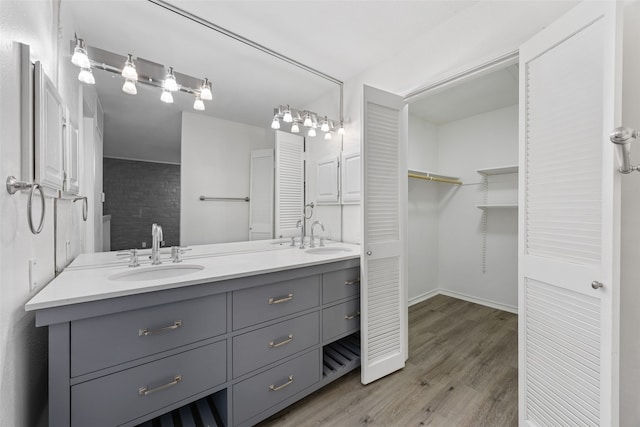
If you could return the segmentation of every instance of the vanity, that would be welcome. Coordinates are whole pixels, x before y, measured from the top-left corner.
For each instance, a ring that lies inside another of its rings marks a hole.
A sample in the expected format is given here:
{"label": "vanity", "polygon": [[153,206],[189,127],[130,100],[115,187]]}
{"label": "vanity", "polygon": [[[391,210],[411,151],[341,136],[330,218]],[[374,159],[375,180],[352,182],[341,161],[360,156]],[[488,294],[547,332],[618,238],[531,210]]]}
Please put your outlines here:
{"label": "vanity", "polygon": [[165,261],[157,267],[145,262],[139,267],[129,268],[112,254],[95,254],[93,260],[101,259],[98,266],[80,258],[26,304],[26,310],[36,310],[36,325],[49,327],[49,426],[152,426],[156,417],[164,425],[250,426],[270,416],[359,366],[360,362],[359,314],[360,248],[356,244],[332,243],[324,249],[304,250],[274,241],[265,243],[249,242],[234,246],[232,251],[216,251],[217,245],[201,245],[180,263]]}

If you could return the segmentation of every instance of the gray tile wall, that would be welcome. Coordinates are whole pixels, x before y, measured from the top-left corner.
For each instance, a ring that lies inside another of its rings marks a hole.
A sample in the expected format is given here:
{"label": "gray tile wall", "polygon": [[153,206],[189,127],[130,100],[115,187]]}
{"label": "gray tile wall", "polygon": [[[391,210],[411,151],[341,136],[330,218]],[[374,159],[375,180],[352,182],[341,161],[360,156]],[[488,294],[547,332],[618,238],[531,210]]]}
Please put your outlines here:
{"label": "gray tile wall", "polygon": [[119,250],[143,247],[141,242],[146,242],[146,248],[151,247],[151,227],[154,222],[160,224],[163,229],[165,246],[179,245],[180,239],[180,165],[176,165],[116,159],[104,158],[103,185],[105,196],[104,215],[111,215],[111,250]]}

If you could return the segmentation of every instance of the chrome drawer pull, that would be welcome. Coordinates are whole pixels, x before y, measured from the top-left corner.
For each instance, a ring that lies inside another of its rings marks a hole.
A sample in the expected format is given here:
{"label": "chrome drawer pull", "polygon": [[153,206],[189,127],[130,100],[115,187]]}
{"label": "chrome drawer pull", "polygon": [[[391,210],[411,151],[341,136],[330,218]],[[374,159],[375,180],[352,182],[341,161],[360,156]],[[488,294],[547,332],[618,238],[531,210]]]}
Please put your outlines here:
{"label": "chrome drawer pull", "polygon": [[149,389],[148,386],[142,387],[139,388],[139,395],[141,396],[145,396],[155,392],[160,391],[165,389],[176,385],[183,380],[181,375],[176,375],[171,382],[168,383],[157,387],[155,388]]}
{"label": "chrome drawer pull", "polygon": [[344,285],[351,285],[360,284],[360,278],[350,281],[345,281]]}
{"label": "chrome drawer pull", "polygon": [[358,312],[352,315],[345,315],[345,319],[347,320],[351,320],[356,318],[360,316],[360,312]]}
{"label": "chrome drawer pull", "polygon": [[180,320],[176,320],[172,325],[162,328],[154,330],[147,329],[147,328],[143,329],[139,329],[139,336],[146,336],[154,334],[162,333],[178,329],[182,326],[182,321]]}
{"label": "chrome drawer pull", "polygon": [[274,343],[274,341],[269,342],[269,347],[272,348],[276,348],[284,345],[290,343],[293,339],[293,335],[291,334],[289,334],[287,339],[277,343]]}
{"label": "chrome drawer pull", "polygon": [[288,381],[278,386],[276,386],[273,384],[269,386],[269,390],[272,391],[277,391],[282,389],[288,386],[293,383],[293,377],[291,374],[288,378]]}
{"label": "chrome drawer pull", "polygon": [[288,294],[288,296],[279,298],[269,298],[268,302],[270,305],[273,304],[277,304],[287,302],[292,300],[293,298],[293,294],[291,293],[292,294]]}

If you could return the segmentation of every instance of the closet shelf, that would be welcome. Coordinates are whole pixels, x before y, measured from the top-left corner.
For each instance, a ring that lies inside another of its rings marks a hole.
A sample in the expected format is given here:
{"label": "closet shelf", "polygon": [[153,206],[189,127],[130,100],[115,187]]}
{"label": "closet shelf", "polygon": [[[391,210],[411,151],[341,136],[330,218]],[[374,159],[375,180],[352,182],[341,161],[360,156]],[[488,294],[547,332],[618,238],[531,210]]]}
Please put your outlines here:
{"label": "closet shelf", "polygon": [[519,168],[518,165],[510,165],[508,166],[496,167],[492,168],[478,169],[476,171],[477,173],[485,176],[494,175],[517,173]]}
{"label": "closet shelf", "polygon": [[487,209],[500,208],[518,208],[518,204],[484,204],[480,205],[476,205],[477,208],[485,210]]}
{"label": "closet shelf", "polygon": [[439,174],[434,173],[426,171],[413,170],[409,169],[408,174],[409,178],[423,179],[425,180],[446,183],[457,185],[462,185],[462,181],[457,177]]}

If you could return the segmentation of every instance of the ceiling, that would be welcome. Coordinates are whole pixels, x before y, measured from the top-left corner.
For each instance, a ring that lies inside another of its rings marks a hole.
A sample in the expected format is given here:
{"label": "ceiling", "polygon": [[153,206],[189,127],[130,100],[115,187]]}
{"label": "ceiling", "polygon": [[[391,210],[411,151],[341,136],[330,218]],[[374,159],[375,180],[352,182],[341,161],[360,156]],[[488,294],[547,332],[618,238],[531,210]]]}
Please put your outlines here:
{"label": "ceiling", "polygon": [[466,80],[446,90],[437,92],[432,95],[427,95],[409,104],[409,109],[410,114],[437,125],[446,123],[477,115],[486,112],[513,105],[518,103],[518,65],[516,64],[475,78]]}

